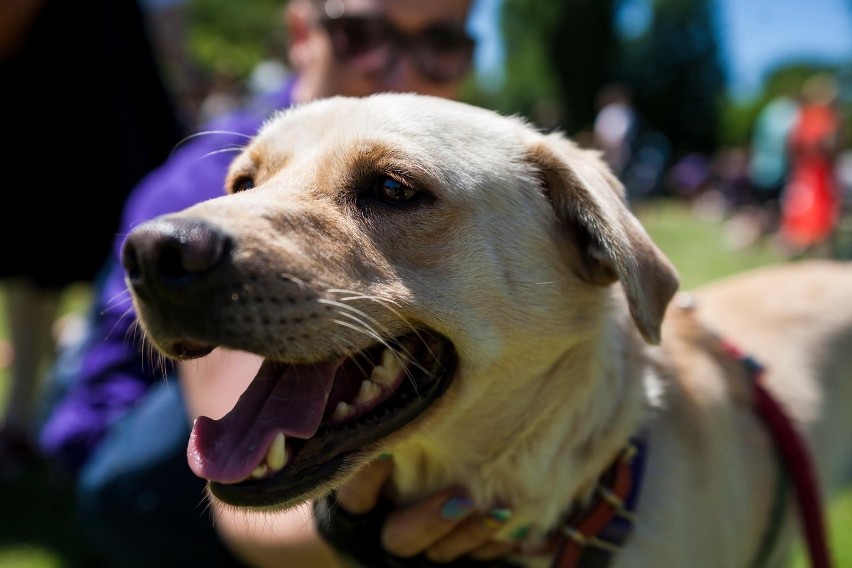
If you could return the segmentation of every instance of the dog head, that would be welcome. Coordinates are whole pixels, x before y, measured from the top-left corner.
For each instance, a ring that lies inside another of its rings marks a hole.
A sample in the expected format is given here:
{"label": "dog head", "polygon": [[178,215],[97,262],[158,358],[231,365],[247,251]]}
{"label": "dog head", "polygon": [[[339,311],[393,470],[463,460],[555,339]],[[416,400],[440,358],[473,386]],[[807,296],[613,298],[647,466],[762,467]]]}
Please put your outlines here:
{"label": "dog head", "polygon": [[212,493],[228,503],[256,507],[289,506],[326,493],[382,449],[403,444],[426,428],[437,446],[455,419],[503,407],[528,378],[545,373],[569,346],[593,339],[612,317],[613,284],[620,284],[637,330],[650,344],[658,341],[664,311],[678,284],[675,272],[626,207],[623,190],[595,152],[581,149],[560,135],[540,133],[520,119],[455,102],[417,95],[385,94],[362,99],[330,98],[285,111],[271,118],[232,164],[226,184],[229,194],[137,226],[125,242],[123,260],[140,323],[154,346],[168,357],[186,359],[203,356],[218,346],[254,352],[265,358],[259,373],[232,412],[218,421],[198,419],[187,452],[193,471],[209,480]]}

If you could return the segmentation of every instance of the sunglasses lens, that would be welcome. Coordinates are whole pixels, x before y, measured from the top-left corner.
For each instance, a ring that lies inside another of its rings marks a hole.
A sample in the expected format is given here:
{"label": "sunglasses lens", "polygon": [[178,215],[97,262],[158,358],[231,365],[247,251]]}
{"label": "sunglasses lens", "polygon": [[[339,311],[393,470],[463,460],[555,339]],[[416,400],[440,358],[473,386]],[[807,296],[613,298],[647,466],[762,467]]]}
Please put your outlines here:
{"label": "sunglasses lens", "polygon": [[344,62],[383,48],[388,44],[387,31],[380,21],[374,19],[351,17],[343,17],[335,19],[330,19],[323,21],[331,39],[336,56]]}
{"label": "sunglasses lens", "polygon": [[461,79],[469,70],[471,65],[474,46],[474,41],[462,31],[453,28],[435,27],[424,32],[419,43],[415,46],[419,66],[424,75],[437,82],[445,82]]}
{"label": "sunglasses lens", "polygon": [[406,35],[384,19],[353,16],[344,16],[334,19],[324,19],[322,23],[330,37],[335,54],[340,61],[354,66],[363,72],[369,73],[387,70],[402,51],[409,51],[419,71],[430,80],[436,82],[446,82],[461,79],[468,71],[471,64],[474,41],[461,30],[446,26],[435,26],[415,35]]}

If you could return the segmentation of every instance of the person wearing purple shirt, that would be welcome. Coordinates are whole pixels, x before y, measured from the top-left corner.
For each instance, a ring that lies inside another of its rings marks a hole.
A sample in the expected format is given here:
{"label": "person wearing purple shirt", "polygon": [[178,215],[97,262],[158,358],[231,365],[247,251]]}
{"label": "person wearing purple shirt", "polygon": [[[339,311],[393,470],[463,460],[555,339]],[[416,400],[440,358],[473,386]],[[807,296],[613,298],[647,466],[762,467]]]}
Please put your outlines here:
{"label": "person wearing purple shirt", "polygon": [[[185,453],[192,420],[200,414],[211,416],[227,411],[254,374],[255,356],[217,350],[204,360],[177,364],[161,359],[142,343],[119,258],[124,238],[138,223],[224,194],[224,181],[229,162],[274,111],[318,98],[335,95],[364,96],[381,91],[414,92],[457,99],[471,66],[473,42],[464,30],[473,0],[291,0],[286,7],[290,61],[294,74],[279,91],[259,97],[244,108],[215,120],[177,146],[169,159],[142,180],[126,201],[122,222],[91,306],[88,331],[82,342],[61,355],[55,370],[54,403],[39,437],[43,451],[76,478],[81,521],[93,543],[102,551],[110,566],[309,566],[313,568],[340,566],[339,561],[317,537],[306,512],[256,518],[214,506],[212,523],[204,495],[205,482],[190,472]],[[387,522],[398,538],[384,538],[390,552],[394,542],[403,542],[406,553],[425,551],[475,513],[452,498],[451,488],[404,510],[400,523]],[[389,462],[375,465],[338,494],[338,503],[348,511],[359,515],[372,507],[392,466]],[[468,552],[482,544],[489,533],[475,527]]]}
{"label": "person wearing purple shirt", "polygon": [[[41,433],[40,443],[46,453],[57,458],[74,474],[79,470],[116,421],[123,417],[147,393],[175,371],[169,362],[162,362],[166,369],[154,364],[153,358],[147,361],[133,340],[135,320],[124,279],[124,271],[119,260],[124,237],[135,225],[159,215],[180,210],[201,201],[223,195],[225,174],[235,152],[274,110],[291,106],[293,81],[289,80],[279,92],[259,98],[246,108],[214,120],[199,134],[180,145],[166,162],[146,176],[129,196],[126,202],[118,234],[114,241],[112,256],[104,269],[98,293],[93,302],[91,324],[86,344],[79,351],[78,367],[72,372],[79,377],[75,384],[55,406]],[[59,364],[67,365],[67,358]]]}
{"label": "person wearing purple shirt", "polygon": [[243,566],[220,542],[208,516],[200,513],[204,483],[189,472],[184,454],[190,426],[174,364],[145,354],[141,346],[119,256],[124,237],[136,223],[222,195],[225,172],[236,151],[274,110],[292,105],[292,79],[277,93],[259,98],[248,107],[213,121],[199,134],[180,144],[164,164],[147,175],[128,197],[111,257],[105,266],[90,311],[85,342],[59,358],[56,370],[58,386],[64,387],[40,433],[41,451],[78,479],[78,502],[87,535],[96,549],[102,552],[111,566],[151,566],[154,562],[171,566]]}

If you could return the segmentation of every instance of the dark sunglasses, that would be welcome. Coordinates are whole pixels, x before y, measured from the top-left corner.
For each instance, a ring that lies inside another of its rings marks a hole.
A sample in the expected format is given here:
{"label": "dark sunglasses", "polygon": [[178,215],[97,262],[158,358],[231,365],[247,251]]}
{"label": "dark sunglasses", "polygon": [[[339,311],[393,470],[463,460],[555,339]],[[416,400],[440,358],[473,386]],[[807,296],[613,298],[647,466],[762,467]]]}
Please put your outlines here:
{"label": "dark sunglasses", "polygon": [[337,18],[323,18],[320,22],[329,35],[335,54],[339,61],[346,63],[363,73],[383,72],[393,67],[402,52],[408,53],[417,70],[426,78],[435,83],[444,83],[458,80],[464,77],[470,69],[475,41],[461,28],[445,24],[432,25],[415,34],[404,33],[384,18],[365,16],[342,16]]}

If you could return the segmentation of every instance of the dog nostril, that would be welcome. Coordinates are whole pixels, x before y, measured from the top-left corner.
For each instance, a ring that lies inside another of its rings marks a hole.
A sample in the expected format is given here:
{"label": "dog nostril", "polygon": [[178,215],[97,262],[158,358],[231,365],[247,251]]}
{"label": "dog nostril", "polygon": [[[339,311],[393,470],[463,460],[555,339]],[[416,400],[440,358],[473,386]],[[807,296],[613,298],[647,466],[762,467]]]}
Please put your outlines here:
{"label": "dog nostril", "polygon": [[218,239],[208,240],[199,239],[185,241],[165,243],[157,256],[156,265],[156,274],[167,280],[177,280],[205,273],[217,265],[224,252],[224,241]]}
{"label": "dog nostril", "polygon": [[165,275],[177,276],[184,273],[195,274],[207,272],[217,265],[221,260],[226,251],[228,240],[219,229],[200,221],[193,221],[182,227],[178,235],[178,242],[172,243],[171,247],[166,246],[161,255],[161,268]]}
{"label": "dog nostril", "polygon": [[165,248],[159,256],[157,263],[157,273],[169,279],[177,279],[183,277],[185,274],[195,272],[187,269],[187,263],[184,262],[184,258],[180,251],[174,248]]}
{"label": "dog nostril", "polygon": [[129,279],[138,292],[152,286],[176,287],[186,284],[215,268],[226,254],[229,241],[227,237],[218,227],[196,219],[163,218],[148,222],[136,228],[128,238],[122,251],[122,264]]}
{"label": "dog nostril", "polygon": [[121,262],[127,276],[133,281],[138,280],[141,274],[140,267],[135,248],[130,242],[126,242],[121,251]]}

